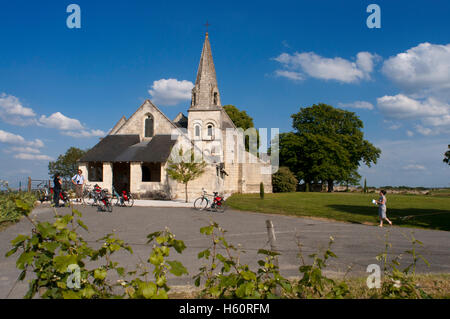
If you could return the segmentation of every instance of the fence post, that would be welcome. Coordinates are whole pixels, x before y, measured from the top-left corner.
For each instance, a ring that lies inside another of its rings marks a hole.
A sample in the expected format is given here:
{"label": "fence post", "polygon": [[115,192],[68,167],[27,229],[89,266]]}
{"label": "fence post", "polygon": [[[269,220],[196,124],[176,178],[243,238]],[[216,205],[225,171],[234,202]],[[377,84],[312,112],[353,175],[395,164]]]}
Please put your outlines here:
{"label": "fence post", "polygon": [[28,185],[27,190],[30,194],[31,190],[31,177],[28,177]]}
{"label": "fence post", "polygon": [[[271,251],[278,253],[278,249],[276,243],[276,238],[273,223],[271,220],[266,220],[266,224],[268,237]],[[278,256],[275,256],[274,260],[274,264],[277,268],[279,272],[279,269]],[[275,294],[278,296],[282,295],[281,294],[280,288],[277,286],[275,290]]]}

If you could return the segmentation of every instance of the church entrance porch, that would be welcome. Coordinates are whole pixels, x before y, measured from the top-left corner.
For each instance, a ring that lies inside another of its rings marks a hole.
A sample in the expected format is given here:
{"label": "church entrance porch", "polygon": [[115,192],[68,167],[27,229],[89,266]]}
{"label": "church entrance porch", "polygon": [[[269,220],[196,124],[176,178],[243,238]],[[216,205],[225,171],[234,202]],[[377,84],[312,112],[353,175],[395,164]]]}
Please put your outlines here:
{"label": "church entrance porch", "polygon": [[116,162],[118,163],[113,163],[113,185],[116,191],[120,193],[121,192],[125,190],[125,191],[130,192],[130,164],[126,162]]}

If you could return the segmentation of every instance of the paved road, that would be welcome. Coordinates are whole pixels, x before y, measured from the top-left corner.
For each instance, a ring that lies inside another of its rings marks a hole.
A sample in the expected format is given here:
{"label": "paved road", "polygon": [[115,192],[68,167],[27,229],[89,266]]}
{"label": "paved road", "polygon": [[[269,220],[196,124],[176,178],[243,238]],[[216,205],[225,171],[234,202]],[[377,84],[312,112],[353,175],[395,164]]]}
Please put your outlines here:
{"label": "paved road", "polygon": [[[266,219],[272,220],[275,228],[278,246],[282,254],[279,261],[282,274],[286,276],[297,276],[299,264],[297,241],[301,241],[303,253],[305,256],[327,246],[330,234],[336,240],[332,250],[340,257],[331,261],[327,272],[332,275],[344,274],[351,265],[350,275],[364,275],[368,264],[379,263],[374,257],[384,250],[384,235],[389,231],[389,239],[393,246],[393,252],[397,254],[411,248],[411,243],[403,236],[413,231],[416,238],[424,242],[425,248],[419,250],[432,265],[428,269],[422,262],[418,266],[417,272],[450,273],[450,232],[388,227],[381,229],[376,226],[372,226],[275,215],[233,211],[229,210],[225,214],[195,211],[189,208],[163,208],[149,207],[115,208],[113,213],[98,213],[94,207],[83,208],[83,219],[90,231],[82,236],[94,245],[96,240],[109,232],[114,232],[133,247],[134,255],[123,254],[117,255],[116,260],[129,270],[134,269],[139,259],[146,260],[151,249],[146,244],[146,234],[169,227],[177,237],[185,242],[187,248],[181,256],[174,253],[173,258],[181,261],[187,268],[191,275],[178,278],[170,278],[169,283],[173,285],[193,285],[192,275],[196,274],[201,264],[197,259],[197,253],[209,247],[210,243],[199,231],[200,227],[207,225],[212,218],[228,231],[227,239],[234,244],[241,244],[246,253],[242,255],[241,261],[256,267],[257,250],[261,248],[269,248],[267,241]],[[25,294],[27,286],[26,282],[15,282],[19,272],[14,266],[17,255],[7,258],[3,257],[10,246],[10,241],[20,234],[29,234],[31,228],[27,220],[22,221],[0,232],[0,298],[20,298]],[[53,212],[48,208],[34,209],[32,215],[39,220],[52,220]],[[69,213],[69,208],[60,208],[60,214]]]}

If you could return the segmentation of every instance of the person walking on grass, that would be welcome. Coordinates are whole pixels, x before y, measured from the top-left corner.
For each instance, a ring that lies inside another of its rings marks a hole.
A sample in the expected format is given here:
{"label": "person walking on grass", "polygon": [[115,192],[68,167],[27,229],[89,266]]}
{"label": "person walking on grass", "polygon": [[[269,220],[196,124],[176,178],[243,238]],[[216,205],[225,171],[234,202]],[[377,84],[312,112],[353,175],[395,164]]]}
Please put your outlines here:
{"label": "person walking on grass", "polygon": [[385,194],[386,196],[386,192],[385,190],[381,190],[379,194],[380,194],[380,196],[379,200],[375,201],[378,206],[378,210],[380,222],[379,227],[383,227],[383,220],[386,220],[391,226],[392,224],[392,222],[387,218],[386,211],[386,202],[387,200]]}
{"label": "person walking on grass", "polygon": [[62,184],[59,173],[56,173],[53,180],[54,184],[53,191],[54,194],[53,195],[54,207],[59,207],[60,194],[62,189]]}
{"label": "person walking on grass", "polygon": [[80,169],[78,169],[78,171],[76,175],[72,177],[72,182],[75,186],[76,196],[76,200],[78,203],[78,201],[82,202],[83,187],[84,181],[84,177],[82,174],[82,170]]}

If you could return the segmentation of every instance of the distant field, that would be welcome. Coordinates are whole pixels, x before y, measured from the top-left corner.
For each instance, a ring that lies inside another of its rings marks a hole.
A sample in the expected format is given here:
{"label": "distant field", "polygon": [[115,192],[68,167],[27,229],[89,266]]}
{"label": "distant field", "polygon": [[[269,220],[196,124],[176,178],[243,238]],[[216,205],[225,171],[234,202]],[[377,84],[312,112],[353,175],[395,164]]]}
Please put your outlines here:
{"label": "distant field", "polygon": [[[296,193],[287,193],[265,194],[264,200],[259,199],[259,194],[234,194],[227,200],[227,204],[232,208],[240,210],[267,213],[323,218],[353,223],[378,224],[378,208],[371,203],[372,199],[378,199],[378,194],[346,193],[330,193],[298,192]],[[414,227],[450,231],[450,196],[439,192],[434,195],[407,195],[387,194],[387,216],[397,226]]]}

